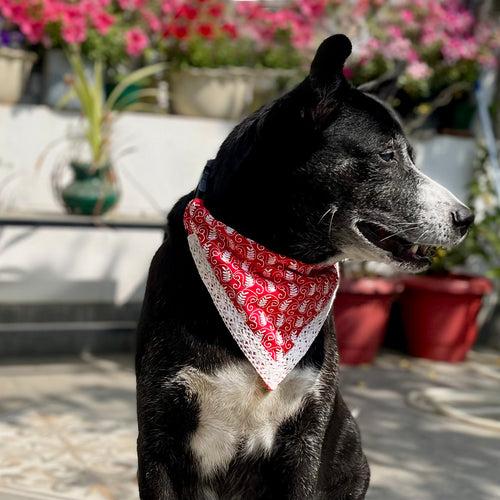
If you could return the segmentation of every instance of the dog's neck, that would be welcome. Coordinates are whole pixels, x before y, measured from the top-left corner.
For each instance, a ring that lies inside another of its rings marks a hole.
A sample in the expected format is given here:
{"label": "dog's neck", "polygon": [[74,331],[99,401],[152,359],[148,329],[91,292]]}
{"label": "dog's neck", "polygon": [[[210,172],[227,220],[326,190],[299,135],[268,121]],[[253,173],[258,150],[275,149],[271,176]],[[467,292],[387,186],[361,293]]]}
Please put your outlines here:
{"label": "dog's neck", "polygon": [[217,219],[238,231],[242,235],[255,241],[272,251],[303,262],[313,264],[328,263],[332,264],[339,261],[338,253],[334,252],[315,237],[312,221],[296,212],[292,212],[289,207],[278,202],[266,206],[259,198],[255,201],[237,200],[232,197],[226,200],[214,200],[207,197],[206,206]]}

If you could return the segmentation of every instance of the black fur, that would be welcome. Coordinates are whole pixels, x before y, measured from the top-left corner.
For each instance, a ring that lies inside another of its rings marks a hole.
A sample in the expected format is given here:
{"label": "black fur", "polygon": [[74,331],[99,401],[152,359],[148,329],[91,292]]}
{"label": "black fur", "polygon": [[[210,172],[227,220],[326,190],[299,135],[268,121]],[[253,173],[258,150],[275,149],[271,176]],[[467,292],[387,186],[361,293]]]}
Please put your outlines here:
{"label": "black fur", "polygon": [[[193,192],[179,200],[168,216],[168,235],[152,261],[138,333],[137,374],[139,483],[142,500],[209,498],[207,488],[220,499],[296,499],[321,498],[335,500],[364,498],[369,479],[369,469],[361,448],[358,429],[338,390],[338,357],[333,325],[328,321],[299,365],[318,367],[322,381],[319,399],[306,394],[298,412],[280,425],[270,455],[250,457],[238,452],[224,471],[208,479],[201,478],[198,464],[189,447],[190,438],[197,428],[200,408],[198,399],[181,384],[169,383],[182,368],[191,367],[210,374],[231,363],[244,362],[244,357],[221,320],[196,270],[188,248],[182,217]],[[213,164],[213,172],[205,196],[205,203],[214,216],[249,237],[275,251],[306,262],[320,262],[344,255],[354,245],[367,245],[353,227],[353,221],[360,217],[387,221],[397,214],[398,220],[411,220],[415,213],[418,178],[403,164],[403,158],[411,149],[394,114],[378,101],[351,87],[342,75],[342,67],[351,50],[350,41],[344,35],[336,35],[323,42],[312,64],[310,75],[291,92],[247,118],[234,129],[222,145]],[[382,160],[379,154],[390,148],[395,151],[396,162]]]}

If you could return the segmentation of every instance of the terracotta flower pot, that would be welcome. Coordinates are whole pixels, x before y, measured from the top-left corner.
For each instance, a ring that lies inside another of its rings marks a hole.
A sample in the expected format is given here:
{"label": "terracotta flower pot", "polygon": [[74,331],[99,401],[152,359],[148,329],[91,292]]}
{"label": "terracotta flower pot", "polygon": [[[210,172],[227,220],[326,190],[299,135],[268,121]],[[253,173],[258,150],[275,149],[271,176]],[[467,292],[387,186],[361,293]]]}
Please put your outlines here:
{"label": "terracotta flower pot", "polygon": [[480,310],[483,295],[492,292],[492,283],[486,278],[478,276],[444,275],[442,276],[412,276],[404,279],[405,290],[401,297],[402,314],[404,327],[410,354],[414,356],[435,360],[454,362],[462,361],[473,344],[477,336],[477,316]]}
{"label": "terracotta flower pot", "polygon": [[340,361],[345,364],[353,365],[372,362],[383,340],[389,318],[391,306],[396,297],[402,290],[402,285],[398,282],[381,278],[362,278],[357,280],[342,280],[339,292],[334,304],[334,318],[337,340],[340,356]]}

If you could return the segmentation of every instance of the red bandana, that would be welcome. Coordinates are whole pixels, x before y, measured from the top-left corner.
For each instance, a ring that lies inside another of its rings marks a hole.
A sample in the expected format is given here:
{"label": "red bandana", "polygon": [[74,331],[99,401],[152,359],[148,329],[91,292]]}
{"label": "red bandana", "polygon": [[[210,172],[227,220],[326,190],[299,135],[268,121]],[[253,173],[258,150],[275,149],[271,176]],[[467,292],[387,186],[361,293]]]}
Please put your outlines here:
{"label": "red bandana", "polygon": [[212,216],[199,198],[195,198],[187,206],[184,216],[190,250],[199,273],[221,317],[240,348],[270,389],[275,389],[306,353],[319,332],[330,311],[338,285],[338,265],[310,265],[275,253],[240,234]]}

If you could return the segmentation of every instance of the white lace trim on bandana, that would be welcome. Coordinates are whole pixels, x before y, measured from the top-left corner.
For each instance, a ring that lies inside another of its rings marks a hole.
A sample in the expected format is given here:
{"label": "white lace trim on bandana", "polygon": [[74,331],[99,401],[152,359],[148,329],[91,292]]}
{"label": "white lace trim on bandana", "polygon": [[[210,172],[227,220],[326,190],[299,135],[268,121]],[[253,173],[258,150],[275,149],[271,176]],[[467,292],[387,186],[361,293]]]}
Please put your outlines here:
{"label": "white lace trim on bandana", "polygon": [[295,366],[306,353],[322,327],[329,314],[338,288],[338,284],[324,307],[317,316],[304,327],[294,340],[294,347],[284,355],[280,352],[277,359],[273,360],[268,351],[264,347],[255,333],[248,326],[243,315],[239,312],[228,297],[223,287],[217,279],[195,234],[189,234],[188,239],[188,244],[198,272],[211,297],[214,304],[226,326],[242,351],[266,384],[272,390],[276,389],[278,385]]}

